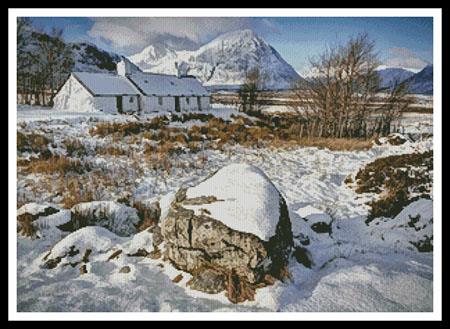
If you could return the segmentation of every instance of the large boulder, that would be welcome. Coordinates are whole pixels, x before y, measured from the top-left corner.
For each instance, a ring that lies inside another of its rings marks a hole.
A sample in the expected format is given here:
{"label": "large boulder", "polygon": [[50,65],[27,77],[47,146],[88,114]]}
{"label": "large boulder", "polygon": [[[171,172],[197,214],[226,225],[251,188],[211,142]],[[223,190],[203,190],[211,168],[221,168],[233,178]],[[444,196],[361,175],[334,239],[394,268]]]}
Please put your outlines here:
{"label": "large boulder", "polygon": [[283,279],[288,277],[287,265],[293,246],[293,240],[290,221],[286,203],[280,193],[266,175],[258,168],[244,164],[234,164],[223,168],[195,187],[180,189],[175,196],[168,213],[161,223],[161,231],[165,244],[164,256],[178,268],[193,274],[193,278],[190,283],[191,288],[211,293],[216,293],[226,289],[228,298],[235,303],[250,298],[254,294],[247,292],[269,282],[273,282],[273,278]]}

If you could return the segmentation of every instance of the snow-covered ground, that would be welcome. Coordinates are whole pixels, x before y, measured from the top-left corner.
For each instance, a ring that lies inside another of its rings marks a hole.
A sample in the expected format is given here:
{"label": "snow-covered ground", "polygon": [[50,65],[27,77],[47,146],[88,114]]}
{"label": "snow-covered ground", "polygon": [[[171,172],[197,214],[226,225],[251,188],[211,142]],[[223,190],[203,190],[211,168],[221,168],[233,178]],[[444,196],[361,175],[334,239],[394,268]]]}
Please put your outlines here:
{"label": "snow-covered ground", "polygon": [[[181,272],[160,260],[138,257],[124,257],[125,252],[131,252],[151,240],[151,234],[145,231],[130,237],[119,237],[107,230],[87,228],[85,235],[75,231],[65,242],[85,249],[92,246],[92,241],[100,241],[90,258],[88,273],[80,275],[78,267],[66,266],[49,270],[41,268],[42,260],[52,246],[55,253],[71,246],[56,244],[67,234],[51,227],[45,238],[33,240],[18,236],[18,311],[350,311],[432,311],[433,253],[418,253],[406,240],[416,233],[384,223],[368,226],[364,223],[368,210],[366,203],[375,196],[357,194],[343,182],[347,176],[373,160],[384,156],[426,151],[432,149],[432,138],[424,138],[395,146],[389,144],[377,145],[368,150],[350,152],[334,151],[312,147],[298,147],[282,150],[230,147],[224,151],[206,150],[198,154],[180,154],[177,160],[179,164],[167,176],[143,166],[140,171],[134,169],[131,159],[126,156],[117,157],[99,156],[88,160],[116,175],[126,177],[117,186],[117,192],[103,191],[106,200],[116,198],[121,189],[131,192],[135,199],[161,199],[162,214],[167,212],[168,198],[182,186],[194,186],[218,169],[230,163],[247,163],[258,167],[266,174],[287,200],[294,236],[307,233],[311,242],[307,247],[315,264],[310,270],[294,261],[289,265],[293,281],[257,289],[255,301],[236,305],[230,304],[223,294],[211,295],[193,291],[185,286],[190,274],[182,273],[183,279],[175,284],[171,280]],[[88,148],[108,144],[109,140],[88,135],[89,129],[100,121],[133,121],[134,117],[101,114],[59,113],[44,109],[19,108],[17,116],[18,130],[37,131],[52,134],[58,151],[58,142],[67,137],[78,138]],[[27,190],[31,180],[35,182],[43,178],[18,175],[18,197],[33,197],[37,203],[47,202],[57,204],[59,196]],[[422,114],[406,117],[408,126],[414,133],[432,127],[432,116]],[[331,218],[332,235],[314,233],[303,218]],[[405,211],[412,215],[422,214],[423,218],[432,217],[432,203],[425,200]],[[236,111],[232,108],[214,108],[210,112],[229,118]],[[105,261],[113,250],[123,249],[123,255],[111,261]],[[202,165],[196,165],[200,156],[207,159]],[[118,272],[125,265],[131,270],[127,273]],[[396,222],[404,221],[406,214],[402,212]],[[386,233],[392,232],[391,238],[385,238]]]}

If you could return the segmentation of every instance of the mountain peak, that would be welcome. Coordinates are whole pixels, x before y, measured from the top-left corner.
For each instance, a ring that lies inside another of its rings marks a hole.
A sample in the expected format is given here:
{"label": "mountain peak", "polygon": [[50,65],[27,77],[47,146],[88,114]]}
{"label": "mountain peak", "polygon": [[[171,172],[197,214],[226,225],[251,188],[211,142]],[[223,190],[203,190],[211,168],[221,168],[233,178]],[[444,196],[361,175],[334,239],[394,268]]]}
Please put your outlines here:
{"label": "mountain peak", "polygon": [[198,78],[206,86],[236,86],[244,83],[246,72],[255,67],[259,67],[263,76],[268,77],[265,87],[269,89],[277,89],[290,88],[294,82],[300,78],[296,71],[283,59],[279,53],[253,31],[249,29],[228,32],[220,35],[211,41],[194,50],[172,50],[163,56],[154,56],[154,49],[148,47],[142,52],[128,58],[146,71],[157,73],[176,74],[175,67],[175,62],[186,62],[190,69],[190,73]]}
{"label": "mountain peak", "polygon": [[226,38],[239,36],[240,37],[255,38],[259,38],[259,37],[253,30],[249,29],[243,29],[241,30],[236,30],[225,33],[219,36],[219,37]]}

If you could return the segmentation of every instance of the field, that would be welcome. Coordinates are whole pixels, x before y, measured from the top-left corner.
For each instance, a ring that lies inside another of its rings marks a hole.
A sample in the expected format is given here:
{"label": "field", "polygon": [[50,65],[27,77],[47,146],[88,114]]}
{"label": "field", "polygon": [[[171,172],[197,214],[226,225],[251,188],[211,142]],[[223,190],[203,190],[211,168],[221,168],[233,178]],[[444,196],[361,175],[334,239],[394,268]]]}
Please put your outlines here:
{"label": "field", "polygon": [[[53,271],[43,270],[38,263],[51,247],[68,233],[52,230],[38,239],[18,236],[18,311],[336,311],[431,311],[433,274],[432,231],[432,181],[432,113],[406,113],[402,120],[403,134],[374,140],[339,140],[297,138],[294,133],[266,126],[257,119],[240,113],[231,105],[215,105],[208,112],[186,115],[153,114],[145,117],[113,115],[98,113],[57,113],[51,110],[20,106],[17,113],[18,160],[17,195],[18,208],[28,203],[50,204],[67,209],[81,202],[109,200],[132,205],[160,200],[162,213],[167,211],[162,201],[174,194],[181,187],[196,185],[217,170],[230,163],[249,163],[262,169],[286,199],[295,240],[307,249],[314,264],[309,266],[293,261],[290,265],[291,280],[259,289],[254,300],[236,305],[230,304],[224,296],[195,292],[185,286],[189,276],[171,266],[149,258],[124,257],[115,262],[105,263],[99,256],[91,261],[91,272],[80,277],[78,269],[69,266]],[[403,207],[383,213],[376,212],[376,206],[389,199],[389,186],[371,178],[371,171],[378,172],[383,158],[400,157],[391,171],[384,170],[384,178],[409,184],[420,188],[421,193],[406,193]],[[130,238],[111,238],[115,247],[127,250],[143,239],[152,239],[152,235],[144,231]],[[408,180],[398,173],[420,175],[425,165],[428,175],[426,181]],[[310,225],[315,221],[328,223],[327,233],[317,232]],[[125,265],[132,269],[130,275],[116,272]],[[414,162],[405,161],[412,154],[417,155]],[[179,273],[184,277],[177,282],[171,282]],[[417,226],[425,220],[425,227]]]}

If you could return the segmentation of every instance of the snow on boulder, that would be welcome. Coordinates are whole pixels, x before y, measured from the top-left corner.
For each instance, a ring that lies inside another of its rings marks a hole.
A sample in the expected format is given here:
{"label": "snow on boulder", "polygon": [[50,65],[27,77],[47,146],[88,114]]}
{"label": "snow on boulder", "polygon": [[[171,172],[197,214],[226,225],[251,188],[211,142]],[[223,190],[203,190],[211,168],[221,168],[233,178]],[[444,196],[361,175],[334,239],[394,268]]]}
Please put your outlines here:
{"label": "snow on boulder", "polygon": [[385,137],[382,137],[378,138],[372,142],[376,145],[383,145],[388,144],[396,146],[397,145],[401,145],[409,141],[411,141],[408,137],[402,134],[398,133],[392,133]]}
{"label": "snow on boulder", "polygon": [[420,199],[411,203],[407,206],[393,219],[383,217],[374,219],[370,224],[371,231],[371,235],[380,236],[384,243],[390,244],[394,247],[399,247],[407,249],[416,250],[420,252],[429,252],[433,250],[433,201],[429,199]]}
{"label": "snow on boulder", "polygon": [[51,205],[32,203],[27,203],[17,210],[17,230],[18,234],[24,236],[32,238],[37,238],[45,235],[44,230],[59,226],[70,221],[70,211],[64,210]]}
{"label": "snow on boulder", "polygon": [[52,269],[61,264],[62,266],[70,265],[74,267],[80,264],[85,264],[89,262],[91,257],[95,254],[104,253],[108,251],[118,244],[122,243],[125,240],[104,228],[95,226],[82,228],[70,234],[61,240],[51,248],[51,249],[42,259],[42,267],[48,269]]}
{"label": "snow on boulder", "polygon": [[71,221],[60,227],[62,230],[69,231],[74,231],[82,227],[89,226],[100,226],[106,228],[120,236],[129,236],[137,232],[137,228],[141,222],[136,209],[114,201],[92,201],[78,204],[72,207],[71,212],[72,214]]}
{"label": "snow on boulder", "polygon": [[227,226],[235,230],[254,234],[261,239],[267,241],[275,235],[280,213],[279,207],[281,195],[273,184],[261,170],[256,167],[245,164],[232,164],[221,169],[209,179],[201,183],[197,186],[187,190],[186,195],[187,199],[192,199],[204,196],[211,196],[221,201],[208,204],[202,204],[199,206],[187,206],[187,208],[197,210],[201,208],[206,209],[211,213],[211,216],[219,220]]}
{"label": "snow on boulder", "polygon": [[310,204],[305,207],[301,208],[297,210],[297,214],[298,214],[308,223],[312,230],[318,233],[331,233],[331,225],[333,220],[330,215],[318,209],[311,206]]}
{"label": "snow on boulder", "polygon": [[209,293],[216,293],[226,288],[228,298],[233,302],[240,302],[247,299],[252,300],[255,288],[273,282],[273,278],[284,279],[287,275],[287,264],[292,250],[293,240],[288,210],[284,199],[265,174],[257,168],[246,164],[233,164],[223,168],[195,187],[181,189],[177,192],[166,217],[161,221],[161,231],[165,244],[164,256],[178,268],[193,274],[193,279],[188,282],[191,288]]}

